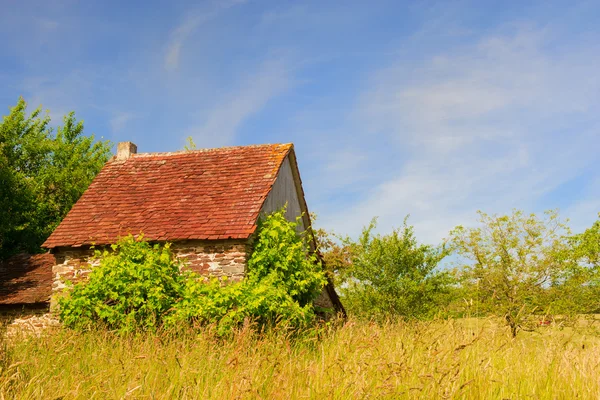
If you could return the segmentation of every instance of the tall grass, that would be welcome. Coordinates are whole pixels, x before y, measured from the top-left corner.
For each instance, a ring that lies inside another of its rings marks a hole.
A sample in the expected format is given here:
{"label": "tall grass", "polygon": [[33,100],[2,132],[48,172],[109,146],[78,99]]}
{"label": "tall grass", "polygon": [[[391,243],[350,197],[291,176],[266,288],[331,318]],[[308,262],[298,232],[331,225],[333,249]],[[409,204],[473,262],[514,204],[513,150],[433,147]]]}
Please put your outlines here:
{"label": "tall grass", "polygon": [[280,331],[258,336],[246,328],[229,340],[219,341],[211,333],[143,335],[124,338],[105,333],[93,332],[80,334],[64,330],[39,338],[7,340],[0,344],[0,399],[203,399],[207,398],[224,399],[246,398],[267,399],[423,398],[506,399],[566,399],[583,398],[596,399],[600,397],[600,337],[566,329],[547,328],[538,333],[524,333],[512,340],[508,331],[491,320],[451,320],[425,323],[392,323],[380,325],[351,321],[342,326],[293,338]]}

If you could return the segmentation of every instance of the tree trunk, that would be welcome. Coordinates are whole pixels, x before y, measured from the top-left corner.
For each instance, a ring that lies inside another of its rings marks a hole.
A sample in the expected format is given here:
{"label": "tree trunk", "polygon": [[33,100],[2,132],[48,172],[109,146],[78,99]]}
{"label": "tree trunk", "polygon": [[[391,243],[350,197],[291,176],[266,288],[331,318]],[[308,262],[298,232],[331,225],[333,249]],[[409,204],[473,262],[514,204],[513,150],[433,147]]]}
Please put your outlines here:
{"label": "tree trunk", "polygon": [[507,314],[505,317],[507,324],[510,327],[512,336],[514,339],[517,335],[518,329],[518,324],[510,314]]}

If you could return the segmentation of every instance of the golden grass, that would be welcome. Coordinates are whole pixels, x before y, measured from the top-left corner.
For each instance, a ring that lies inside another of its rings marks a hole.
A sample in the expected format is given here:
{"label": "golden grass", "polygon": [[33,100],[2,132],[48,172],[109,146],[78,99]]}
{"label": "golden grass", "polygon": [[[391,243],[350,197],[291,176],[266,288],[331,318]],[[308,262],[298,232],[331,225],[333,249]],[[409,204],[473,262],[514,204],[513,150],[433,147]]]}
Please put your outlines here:
{"label": "golden grass", "polygon": [[61,331],[37,339],[21,339],[0,345],[0,399],[233,399],[237,398],[266,399],[424,398],[497,399],[600,399],[600,336],[583,330],[546,328],[537,333],[521,333],[514,341],[506,329],[491,320],[451,320],[426,323],[393,323],[381,325],[352,321],[321,334],[320,340],[315,334],[293,340],[283,333],[273,333],[261,337],[246,329],[230,340],[219,342],[209,334],[151,335],[121,338],[105,333],[78,333]]}

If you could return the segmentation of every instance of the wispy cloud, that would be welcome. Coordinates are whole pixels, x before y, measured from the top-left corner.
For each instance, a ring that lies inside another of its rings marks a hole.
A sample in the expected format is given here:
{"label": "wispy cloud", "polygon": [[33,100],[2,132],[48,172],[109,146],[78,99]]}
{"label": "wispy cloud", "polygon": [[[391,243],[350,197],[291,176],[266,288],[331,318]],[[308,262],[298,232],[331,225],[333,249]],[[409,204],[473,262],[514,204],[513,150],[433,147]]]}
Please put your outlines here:
{"label": "wispy cloud", "polygon": [[192,136],[198,145],[203,147],[216,146],[231,144],[239,127],[249,117],[259,112],[273,98],[281,94],[291,86],[292,82],[285,62],[281,60],[270,60],[263,63],[255,73],[249,75],[239,86],[216,101],[212,108],[202,114],[201,121],[186,130],[186,136]]}
{"label": "wispy cloud", "polygon": [[400,225],[404,215],[409,214],[423,240],[437,243],[455,224],[472,222],[477,208],[492,212],[505,212],[514,207],[536,210],[538,200],[561,184],[575,177],[594,161],[600,140],[596,133],[600,125],[600,82],[592,78],[600,59],[597,47],[570,47],[548,50],[552,37],[545,31],[529,30],[481,38],[476,44],[434,55],[421,64],[408,67],[399,63],[376,73],[357,110],[364,127],[373,136],[388,136],[394,141],[399,162],[376,167],[387,178],[374,185],[369,196],[349,209],[334,213],[326,223],[340,231],[354,233],[374,215],[379,215],[383,230]]}
{"label": "wispy cloud", "polygon": [[118,133],[124,130],[128,122],[135,118],[135,114],[129,112],[119,111],[114,113],[113,117],[110,118],[109,123],[111,129],[113,133]]}
{"label": "wispy cloud", "polygon": [[46,76],[34,76],[25,78],[21,84],[25,95],[31,107],[36,107],[41,106],[45,109],[49,108],[51,120],[55,123],[61,123],[64,115],[73,110],[80,110],[89,105],[91,100],[89,96],[97,75],[88,71],[77,70],[73,70],[58,79]]}
{"label": "wispy cloud", "polygon": [[203,24],[217,17],[223,11],[238,4],[245,3],[247,0],[229,0],[215,3],[207,9],[197,10],[188,14],[183,20],[171,33],[164,60],[164,65],[167,70],[175,70],[179,67],[181,51],[186,40]]}

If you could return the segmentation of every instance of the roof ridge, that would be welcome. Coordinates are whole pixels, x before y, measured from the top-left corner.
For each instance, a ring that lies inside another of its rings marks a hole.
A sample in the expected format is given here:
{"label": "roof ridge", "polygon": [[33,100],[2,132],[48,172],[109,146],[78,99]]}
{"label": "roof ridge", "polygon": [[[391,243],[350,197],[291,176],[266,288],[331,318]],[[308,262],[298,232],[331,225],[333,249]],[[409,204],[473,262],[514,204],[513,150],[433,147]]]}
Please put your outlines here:
{"label": "roof ridge", "polygon": [[187,154],[202,153],[224,151],[242,149],[260,148],[280,146],[289,148],[293,147],[293,143],[275,143],[271,144],[256,144],[250,145],[228,146],[212,148],[207,148],[188,150],[181,150],[170,152],[152,152],[138,153],[132,154],[133,158],[145,157],[178,155]]}

